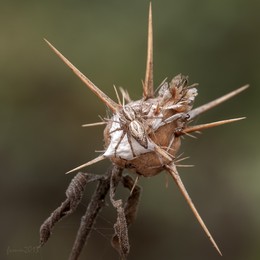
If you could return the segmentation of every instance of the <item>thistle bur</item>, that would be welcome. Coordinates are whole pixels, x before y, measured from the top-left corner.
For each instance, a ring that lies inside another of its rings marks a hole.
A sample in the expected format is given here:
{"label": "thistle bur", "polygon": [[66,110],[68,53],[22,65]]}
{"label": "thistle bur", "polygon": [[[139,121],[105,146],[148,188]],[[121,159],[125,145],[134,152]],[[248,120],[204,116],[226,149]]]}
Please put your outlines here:
{"label": "thistle bur", "polygon": [[132,101],[127,91],[120,88],[122,99],[121,101],[116,89],[118,104],[104,93],[71,63],[49,42],[45,40],[53,50],[100,100],[112,111],[112,117],[99,123],[89,124],[83,126],[106,125],[104,130],[105,152],[96,158],[68,172],[72,172],[107,158],[111,160],[113,164],[123,169],[129,169],[135,172],[139,176],[149,177],[157,174],[164,170],[168,172],[173,178],[184,197],[209,239],[221,256],[221,252],[195,207],[189,196],[177,170],[176,166],[178,159],[177,154],[181,145],[181,137],[190,133],[210,128],[244,119],[244,117],[224,120],[198,125],[191,125],[193,119],[216,106],[245,90],[249,86],[246,85],[204,105],[197,108],[193,109],[194,102],[198,93],[196,88],[197,84],[189,85],[187,76],[179,74],[170,81],[164,80],[159,87],[158,91],[154,91],[153,80],[153,47],[152,24],[152,11],[150,3],[148,25],[148,40],[147,61],[145,77],[143,84],[143,96],[140,100]]}

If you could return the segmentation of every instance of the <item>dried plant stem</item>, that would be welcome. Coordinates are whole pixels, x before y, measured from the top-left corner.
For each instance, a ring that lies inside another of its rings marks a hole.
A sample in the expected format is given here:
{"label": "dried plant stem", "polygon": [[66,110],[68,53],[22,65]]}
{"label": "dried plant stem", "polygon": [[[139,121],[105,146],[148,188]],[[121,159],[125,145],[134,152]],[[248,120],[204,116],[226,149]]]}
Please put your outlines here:
{"label": "dried plant stem", "polygon": [[[114,168],[110,181],[110,198],[111,202],[117,211],[117,220],[114,226],[115,232],[114,236],[113,236],[111,241],[112,245],[119,253],[122,260],[126,259],[128,254],[129,254],[130,248],[129,240],[128,235],[128,230],[129,226],[133,223],[136,217],[141,191],[141,189],[131,177],[127,175],[123,176],[121,175],[122,171]],[[122,182],[123,186],[130,191],[130,195],[127,200],[123,206],[123,202],[121,199],[115,200],[115,194],[116,188],[120,182]]]}
{"label": "dried plant stem", "polygon": [[134,221],[136,217],[138,206],[139,201],[141,193],[141,189],[140,186],[136,185],[137,179],[134,181],[130,176],[126,175],[127,176],[124,176],[122,181],[125,188],[128,188],[130,192],[130,196],[128,198],[124,208],[127,225],[128,228]]}
{"label": "dried plant stem", "polygon": [[120,172],[118,167],[114,167],[110,181],[110,200],[113,206],[116,208],[117,212],[117,219],[115,224],[114,225],[115,234],[112,239],[112,245],[118,252],[119,253],[122,260],[125,260],[130,250],[130,246],[129,242],[128,235],[127,223],[123,205],[123,203],[122,199],[115,200],[115,194],[116,188],[121,180],[122,180],[122,169],[121,172]]}
{"label": "dried plant stem", "polygon": [[63,218],[73,213],[76,209],[80,202],[82,198],[85,187],[87,183],[98,180],[101,176],[89,174],[87,173],[78,173],[72,180],[66,191],[66,197],[67,195],[66,201],[62,202],[61,206],[54,210],[52,214],[47,218],[41,226],[40,229],[40,246],[43,246],[48,240],[51,234],[51,232],[55,224],[61,220]]}
{"label": "dried plant stem", "polygon": [[113,168],[108,170],[106,174],[102,176],[93,195],[85,213],[85,214],[81,219],[80,227],[79,228],[76,237],[69,259],[72,260],[77,260],[90,234],[96,218],[98,214],[104,203],[104,200],[109,190],[110,186],[110,181],[111,175],[114,170],[114,166]]}
{"label": "dried plant stem", "polygon": [[213,238],[205,224],[198,212],[191,199],[180,177],[174,164],[174,163],[169,164],[171,165],[166,165],[165,167],[173,178],[181,192],[195,216],[205,232],[208,237],[213,245],[221,256],[222,256],[222,254],[216,243]]}

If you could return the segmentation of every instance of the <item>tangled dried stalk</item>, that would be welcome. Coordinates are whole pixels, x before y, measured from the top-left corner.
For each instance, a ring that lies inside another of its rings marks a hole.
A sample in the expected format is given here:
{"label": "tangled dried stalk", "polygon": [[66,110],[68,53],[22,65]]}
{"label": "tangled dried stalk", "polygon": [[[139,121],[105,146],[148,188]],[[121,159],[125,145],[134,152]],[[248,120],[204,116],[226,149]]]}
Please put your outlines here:
{"label": "tangled dried stalk", "polygon": [[[70,62],[52,45],[46,40],[48,44],[52,49],[84,83],[112,112],[112,117],[98,123],[83,125],[87,126],[106,125],[104,132],[105,152],[96,158],[68,172],[72,172],[107,158],[111,160],[114,167],[103,176],[80,174],[76,175],[68,189],[66,201],[46,220],[41,229],[41,245],[46,242],[55,223],[63,217],[72,213],[79,203],[86,184],[91,181],[98,181],[98,185],[85,214],[81,221],[81,225],[72,251],[70,259],[77,259],[84,245],[96,217],[106,195],[110,189],[110,201],[117,211],[117,219],[114,226],[115,234],[112,239],[112,245],[119,253],[122,259],[126,259],[130,248],[128,236],[128,227],[133,221],[135,217],[140,193],[140,189],[131,177],[122,175],[123,169],[130,169],[140,176],[148,177],[153,176],[165,170],[171,175],[201,226],[218,253],[222,255],[220,250],[201,217],[188,194],[176,167],[177,153],[181,145],[181,136],[195,132],[244,119],[243,117],[218,121],[199,125],[190,125],[194,118],[233,97],[246,89],[248,85],[242,87],[206,104],[194,109],[193,105],[197,94],[197,84],[189,85],[187,76],[179,74],[169,82],[165,80],[158,88],[158,93],[155,93],[153,83],[153,48],[152,25],[152,12],[150,3],[148,26],[148,40],[147,63],[145,77],[143,84],[143,96],[140,100],[132,101],[127,91],[121,89],[122,100],[116,90],[118,101],[117,104],[97,87]],[[121,199],[115,199],[115,192],[119,182],[132,192],[125,205]]]}
{"label": "tangled dried stalk", "polygon": [[[95,175],[87,173],[78,173],[72,180],[66,192],[67,199],[45,220],[40,229],[40,246],[43,246],[47,242],[56,223],[63,219],[65,217],[75,212],[76,209],[81,201],[86,185],[91,182],[96,181],[98,182],[96,189],[93,194],[89,204],[84,215],[81,219],[81,221],[69,259],[73,260],[77,260],[91,232],[96,219],[101,209],[104,205],[105,198],[110,189],[110,201],[117,211],[117,220],[114,226],[115,233],[111,240],[112,246],[117,250],[121,257],[121,259],[126,259],[130,249],[128,238],[128,228],[133,222],[135,218],[137,210],[140,194],[140,187],[136,185],[132,178],[129,176],[122,176],[123,169],[115,165],[114,165],[103,175]],[[115,191],[120,182],[121,184],[131,192],[125,204],[121,199],[115,201]]]}
{"label": "tangled dried stalk", "polygon": [[41,246],[45,244],[49,238],[51,234],[51,230],[52,230],[55,224],[65,217],[75,212],[76,209],[81,201],[84,191],[86,184],[93,181],[100,180],[105,177],[96,175],[92,175],[87,173],[78,173],[72,180],[66,192],[66,200],[52,213],[50,217],[45,220],[40,229],[40,244]]}

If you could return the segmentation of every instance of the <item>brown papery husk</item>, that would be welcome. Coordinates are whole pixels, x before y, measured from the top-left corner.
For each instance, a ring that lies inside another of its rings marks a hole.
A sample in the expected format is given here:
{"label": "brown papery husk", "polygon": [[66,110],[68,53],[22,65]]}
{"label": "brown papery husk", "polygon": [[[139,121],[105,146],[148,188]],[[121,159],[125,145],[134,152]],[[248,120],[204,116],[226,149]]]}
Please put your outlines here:
{"label": "brown papery husk", "polygon": [[[110,160],[115,164],[123,168],[127,168],[134,171],[136,173],[145,177],[150,177],[155,175],[159,173],[164,170],[163,166],[171,162],[154,151],[151,152],[145,153],[138,156],[131,160],[122,159],[117,157],[111,157]],[[174,134],[174,130],[178,127],[178,123],[179,122],[175,121],[162,126],[155,131],[151,131],[148,135],[149,137],[156,145],[165,150],[167,150],[168,154],[174,159],[176,154],[180,147],[181,143],[180,137],[175,136],[171,146],[167,149],[172,139]],[[109,132],[113,122],[109,121],[104,131],[104,137],[105,147],[109,146],[110,140],[110,136]],[[176,113],[169,110],[164,116],[165,119]]]}

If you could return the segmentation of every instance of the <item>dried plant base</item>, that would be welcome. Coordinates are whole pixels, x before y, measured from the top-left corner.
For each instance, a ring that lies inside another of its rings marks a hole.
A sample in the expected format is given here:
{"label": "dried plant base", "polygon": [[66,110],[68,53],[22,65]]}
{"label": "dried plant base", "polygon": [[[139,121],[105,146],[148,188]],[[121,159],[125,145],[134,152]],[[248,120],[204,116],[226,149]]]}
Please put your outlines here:
{"label": "dried plant base", "polygon": [[76,209],[81,201],[84,191],[85,187],[87,183],[99,180],[103,177],[102,176],[89,174],[87,173],[78,173],[71,181],[71,182],[67,189],[66,193],[67,199],[61,204],[62,205],[55,210],[54,210],[50,217],[46,219],[40,228],[40,246],[43,246],[48,240],[51,234],[51,232],[55,224],[60,221],[65,217],[75,212]]}
{"label": "dried plant base", "polygon": [[[99,181],[88,206],[85,214],[82,218],[69,259],[74,260],[78,259],[83,249],[95,223],[95,221],[101,209],[104,205],[104,201],[107,194],[110,190],[110,201],[117,211],[117,219],[115,225],[114,224],[115,233],[111,240],[112,245],[118,252],[122,259],[126,259],[129,253],[130,248],[128,236],[128,227],[134,222],[136,215],[141,191],[140,187],[136,185],[133,179],[129,176],[122,176],[123,169],[115,165],[103,175],[95,175],[87,173],[78,173],[72,180],[66,192],[67,199],[52,213],[50,217],[45,220],[40,229],[40,246],[43,246],[47,242],[56,223],[60,221],[65,217],[75,212],[82,198],[85,187],[90,182]],[[117,200],[114,199],[116,190],[119,183],[123,183],[121,184],[131,192],[125,204],[121,199]]]}

